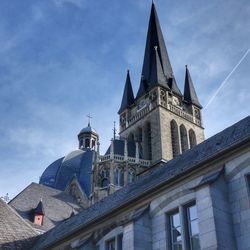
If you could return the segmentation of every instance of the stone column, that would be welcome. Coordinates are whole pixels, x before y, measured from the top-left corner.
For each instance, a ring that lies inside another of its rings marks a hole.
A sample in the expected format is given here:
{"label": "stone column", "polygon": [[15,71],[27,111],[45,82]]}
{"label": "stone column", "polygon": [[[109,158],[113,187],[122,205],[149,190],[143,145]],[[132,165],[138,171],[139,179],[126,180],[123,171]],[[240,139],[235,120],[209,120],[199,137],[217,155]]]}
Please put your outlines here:
{"label": "stone column", "polygon": [[124,161],[128,161],[128,152],[127,143],[127,139],[125,139],[124,144]]}
{"label": "stone column", "polygon": [[139,164],[139,144],[140,143],[136,142],[136,164]]}

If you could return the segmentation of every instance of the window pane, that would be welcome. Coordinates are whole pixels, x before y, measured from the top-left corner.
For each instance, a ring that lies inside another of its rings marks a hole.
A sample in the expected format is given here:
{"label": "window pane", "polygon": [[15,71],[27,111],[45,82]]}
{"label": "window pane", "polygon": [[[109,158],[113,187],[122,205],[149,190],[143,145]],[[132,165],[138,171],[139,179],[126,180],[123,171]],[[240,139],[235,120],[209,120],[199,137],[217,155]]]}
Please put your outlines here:
{"label": "window pane", "polygon": [[171,248],[174,250],[182,250],[182,246],[181,242],[176,244]]}
{"label": "window pane", "polygon": [[181,232],[180,217],[179,213],[177,213],[170,216],[170,220],[171,226],[170,224],[171,234],[171,248],[175,250],[182,249],[182,237]]}
{"label": "window pane", "polygon": [[192,237],[192,249],[195,250],[199,250],[200,248],[199,238],[197,234],[196,236]]}
{"label": "window pane", "polygon": [[198,225],[198,221],[196,220],[195,220],[191,222],[191,236],[198,235],[199,233]]}
{"label": "window pane", "polygon": [[191,220],[197,219],[197,210],[196,205],[192,205],[194,206],[189,207],[189,215]]}
{"label": "window pane", "polygon": [[189,245],[191,249],[192,250],[198,250],[200,249],[199,238],[199,229],[198,224],[197,209],[196,205],[193,205],[187,208],[188,214],[188,219],[189,237]]}
{"label": "window pane", "polygon": [[179,213],[174,215],[173,216],[173,226],[176,227],[180,226],[180,218]]}

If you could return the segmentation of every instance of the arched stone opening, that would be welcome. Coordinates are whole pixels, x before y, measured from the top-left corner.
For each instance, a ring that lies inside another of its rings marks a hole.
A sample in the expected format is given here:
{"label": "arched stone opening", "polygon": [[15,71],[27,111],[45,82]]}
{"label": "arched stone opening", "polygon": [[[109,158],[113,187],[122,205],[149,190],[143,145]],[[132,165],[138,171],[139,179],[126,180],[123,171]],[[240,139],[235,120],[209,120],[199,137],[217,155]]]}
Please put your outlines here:
{"label": "arched stone opening", "polygon": [[184,125],[182,124],[180,127],[180,133],[181,145],[182,153],[186,150],[188,149],[188,142],[187,131]]}
{"label": "arched stone opening", "polygon": [[122,168],[118,167],[117,167],[114,172],[114,184],[118,186],[124,186],[124,172]]}
{"label": "arched stone opening", "polygon": [[197,145],[196,135],[194,131],[192,130],[194,129],[190,129],[189,132],[189,138],[190,144],[190,148],[192,148]]}
{"label": "arched stone opening", "polygon": [[130,168],[128,172],[128,183],[131,183],[135,181],[135,175],[136,177],[135,173],[135,170],[132,168]]}
{"label": "arched stone opening", "polygon": [[180,154],[179,136],[178,126],[175,120],[173,120],[170,122],[171,132],[171,136],[172,148],[173,158]]}

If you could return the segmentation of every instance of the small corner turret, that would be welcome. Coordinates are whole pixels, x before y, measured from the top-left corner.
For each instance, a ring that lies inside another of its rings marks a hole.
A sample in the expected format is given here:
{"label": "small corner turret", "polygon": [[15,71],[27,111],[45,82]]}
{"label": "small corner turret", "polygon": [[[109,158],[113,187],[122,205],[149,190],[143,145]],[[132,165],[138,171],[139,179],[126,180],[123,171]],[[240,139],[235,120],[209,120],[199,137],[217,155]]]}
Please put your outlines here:
{"label": "small corner turret", "polygon": [[201,112],[202,106],[199,101],[198,97],[196,93],[192,79],[187,65],[186,66],[185,79],[184,92],[184,96],[183,100],[184,104],[184,109],[193,116],[197,123],[201,122],[200,123],[201,127],[202,125]]}

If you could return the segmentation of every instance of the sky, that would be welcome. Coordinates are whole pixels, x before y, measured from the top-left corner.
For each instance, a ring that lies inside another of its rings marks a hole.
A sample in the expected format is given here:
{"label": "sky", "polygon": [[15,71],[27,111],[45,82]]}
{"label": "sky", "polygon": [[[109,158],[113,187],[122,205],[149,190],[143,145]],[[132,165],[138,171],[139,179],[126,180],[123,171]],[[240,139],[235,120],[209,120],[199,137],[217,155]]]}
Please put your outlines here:
{"label": "sky", "polygon": [[[11,199],[32,182],[38,182],[42,173],[49,164],[78,147],[77,133],[88,123],[87,114],[93,116],[91,123],[100,135],[101,150],[102,154],[110,143],[114,120],[118,125],[119,118],[117,114],[121,100],[127,69],[130,69],[134,92],[137,92],[140,78],[148,23],[151,4],[151,0],[110,0],[106,1],[68,0],[0,0],[0,156],[0,197],[8,193]],[[183,91],[185,68],[186,63],[189,68],[199,99],[204,107],[250,47],[250,7],[249,0],[212,0],[208,1],[192,0],[185,1],[155,0],[157,10],[175,77],[179,88]],[[206,139],[249,115],[250,89],[250,52],[233,73],[203,113],[203,121]]]}

